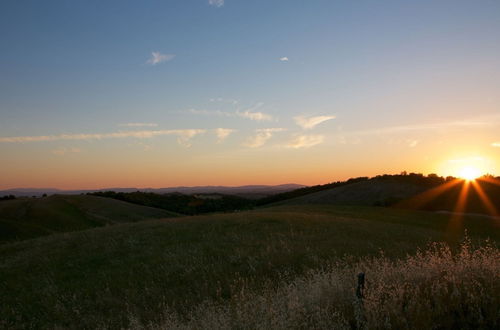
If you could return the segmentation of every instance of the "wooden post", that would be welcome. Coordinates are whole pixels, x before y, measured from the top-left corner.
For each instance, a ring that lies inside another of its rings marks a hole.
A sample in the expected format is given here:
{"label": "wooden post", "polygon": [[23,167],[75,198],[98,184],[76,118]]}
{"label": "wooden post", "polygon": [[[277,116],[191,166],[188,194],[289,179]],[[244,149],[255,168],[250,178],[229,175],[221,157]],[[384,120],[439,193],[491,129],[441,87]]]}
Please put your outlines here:
{"label": "wooden post", "polygon": [[365,274],[366,273],[362,272],[358,274],[358,283],[356,291],[356,295],[359,299],[363,299],[364,297],[365,279]]}
{"label": "wooden post", "polygon": [[357,282],[356,295],[357,299],[354,305],[354,311],[356,318],[356,325],[358,329],[366,329],[366,320],[364,308],[364,303],[363,298],[364,300],[365,278],[365,273],[361,271],[357,276],[358,281]]}

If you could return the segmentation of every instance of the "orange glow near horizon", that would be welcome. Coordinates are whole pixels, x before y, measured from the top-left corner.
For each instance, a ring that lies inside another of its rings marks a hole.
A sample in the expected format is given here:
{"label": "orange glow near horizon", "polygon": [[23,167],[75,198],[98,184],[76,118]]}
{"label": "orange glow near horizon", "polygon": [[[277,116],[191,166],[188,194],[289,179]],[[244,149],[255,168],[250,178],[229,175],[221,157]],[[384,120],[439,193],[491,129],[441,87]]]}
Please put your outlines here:
{"label": "orange glow near horizon", "polygon": [[477,155],[473,156],[468,156],[451,159],[442,163],[438,172],[445,173],[452,176],[466,180],[471,181],[476,179],[486,174],[495,172],[495,163],[492,158],[485,157],[481,155]]}
{"label": "orange glow near horizon", "polygon": [[[250,150],[241,148],[213,153],[208,144],[205,149],[195,145],[185,150],[179,147],[166,153],[159,148],[146,151],[125,149],[116,142],[108,149],[96,144],[78,146],[82,152],[62,155],[50,153],[51,148],[26,144],[16,147],[15,151],[21,155],[19,160],[14,157],[6,158],[3,164],[4,175],[0,183],[0,190],[16,188],[55,188],[69,190],[119,188],[161,188],[181,186],[197,186],[216,185],[231,186],[254,185],[274,185],[292,183],[307,185],[324,184],[364,176],[371,177],[384,174],[398,174],[402,171],[427,174],[436,173],[441,176],[466,177],[460,174],[460,169],[472,168],[470,179],[482,173],[494,173],[496,161],[495,154],[489,158],[477,156],[450,161],[439,157],[439,151],[433,155],[437,163],[420,158],[420,153],[410,153],[406,155],[394,154],[398,150],[382,149],[380,157],[374,157],[359,145],[350,146],[342,152],[333,152],[326,147],[319,146],[315,149],[299,150],[272,148],[261,150]],[[431,198],[433,193],[429,192],[426,198]],[[443,155],[449,159],[454,155]]]}

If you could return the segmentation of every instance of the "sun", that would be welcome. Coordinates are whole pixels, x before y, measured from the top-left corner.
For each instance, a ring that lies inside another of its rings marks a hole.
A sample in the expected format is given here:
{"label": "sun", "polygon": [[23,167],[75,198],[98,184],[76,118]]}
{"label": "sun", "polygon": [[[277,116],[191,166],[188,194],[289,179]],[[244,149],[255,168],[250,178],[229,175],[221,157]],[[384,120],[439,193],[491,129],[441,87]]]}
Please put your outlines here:
{"label": "sun", "polygon": [[478,168],[472,167],[468,166],[470,167],[463,167],[459,172],[459,176],[464,179],[470,181],[472,181],[476,179],[481,176],[481,172]]}

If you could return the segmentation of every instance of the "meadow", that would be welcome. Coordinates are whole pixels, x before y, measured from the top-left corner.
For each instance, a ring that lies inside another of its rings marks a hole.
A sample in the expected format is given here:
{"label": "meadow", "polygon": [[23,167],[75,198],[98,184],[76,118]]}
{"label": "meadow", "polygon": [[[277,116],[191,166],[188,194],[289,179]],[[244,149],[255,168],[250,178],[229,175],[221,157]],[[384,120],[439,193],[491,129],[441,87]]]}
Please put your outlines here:
{"label": "meadow", "polygon": [[[238,328],[417,328],[434,324],[434,328],[453,328],[458,324],[466,328],[490,328],[498,325],[499,285],[496,281],[500,274],[498,243],[500,238],[497,222],[490,218],[470,216],[457,218],[449,215],[378,207],[303,205],[270,207],[250,211],[143,221],[59,234],[0,245],[0,326],[4,328]],[[366,293],[362,303],[355,297],[356,274],[364,270],[367,278]],[[433,242],[446,244],[436,246]]]}

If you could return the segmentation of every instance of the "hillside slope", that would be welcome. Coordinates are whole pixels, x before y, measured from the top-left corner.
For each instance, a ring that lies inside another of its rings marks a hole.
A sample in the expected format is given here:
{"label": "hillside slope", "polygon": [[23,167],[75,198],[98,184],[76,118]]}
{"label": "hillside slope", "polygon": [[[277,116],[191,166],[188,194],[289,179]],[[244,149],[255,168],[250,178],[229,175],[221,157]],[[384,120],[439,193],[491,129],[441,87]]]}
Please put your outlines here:
{"label": "hillside slope", "polygon": [[142,322],[159,322],[168,307],[185,314],[206,299],[225,301],[245,291],[256,292],[265,285],[287,281],[314,269],[320,269],[346,255],[354,257],[378,255],[380,249],[389,257],[400,257],[424,247],[430,242],[445,240],[453,244],[460,240],[465,227],[473,240],[490,237],[495,243],[500,241],[500,233],[490,220],[479,217],[466,217],[450,228],[450,216],[387,208],[304,205],[286,206],[243,212],[136,222],[44,237],[0,246],[0,327],[11,328],[135,328],[130,325],[132,315]]}
{"label": "hillside slope", "polygon": [[292,205],[315,204],[352,205],[359,205],[372,206],[376,205],[383,206],[392,204],[394,202],[409,198],[426,190],[427,187],[417,184],[409,182],[403,182],[387,179],[384,180],[372,179],[368,181],[358,182],[338,187],[313,193],[279,202],[273,205]]}
{"label": "hillside slope", "polygon": [[174,213],[149,207],[141,206],[112,199],[93,196],[79,195],[54,195],[46,198],[28,198],[4,201],[0,202],[0,242],[5,241],[31,238],[46,235],[57,232],[67,232],[127,222],[133,222],[146,219],[171,217],[177,215]]}

